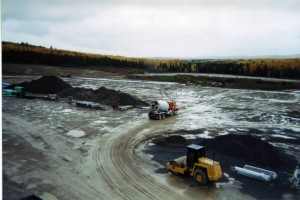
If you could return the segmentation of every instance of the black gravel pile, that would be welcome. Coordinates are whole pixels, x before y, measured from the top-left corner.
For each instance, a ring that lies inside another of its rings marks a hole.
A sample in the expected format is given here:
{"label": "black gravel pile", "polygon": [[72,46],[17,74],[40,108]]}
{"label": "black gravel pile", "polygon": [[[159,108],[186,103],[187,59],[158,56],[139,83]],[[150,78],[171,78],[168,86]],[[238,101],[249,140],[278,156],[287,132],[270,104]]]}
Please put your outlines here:
{"label": "black gravel pile", "polygon": [[64,98],[69,96],[73,96],[73,99],[85,101],[97,102],[105,105],[112,106],[122,106],[126,105],[141,106],[145,106],[149,105],[147,103],[136,98],[128,94],[119,91],[108,89],[104,87],[100,87],[99,89],[95,90],[91,89],[79,88],[70,88],[58,93],[60,97]]}
{"label": "black gravel pile", "polygon": [[213,139],[205,140],[200,143],[200,145],[205,146],[207,150],[212,150],[218,152],[219,154],[243,160],[248,163],[251,163],[272,168],[287,170],[288,169],[294,169],[298,161],[292,156],[264,141],[259,138],[253,136],[247,135],[238,135],[230,134],[228,135],[220,136]]}
{"label": "black gravel pile", "polygon": [[16,86],[19,86],[24,87],[26,92],[36,93],[45,94],[52,94],[57,93],[69,88],[71,88],[73,87],[56,76],[44,76],[39,79],[28,82],[25,82],[18,84],[10,86],[13,88]]}
{"label": "black gravel pile", "polygon": [[47,94],[58,94],[60,97],[65,98],[69,96],[73,96],[73,99],[78,100],[86,101],[95,102],[110,106],[118,106],[131,105],[136,107],[141,106],[149,106],[146,102],[140,100],[128,94],[119,91],[108,89],[104,87],[100,87],[100,88],[96,90],[81,88],[73,88],[73,87],[56,76],[44,76],[38,80],[34,80],[30,82],[25,82],[11,86],[11,88],[18,86],[24,87],[26,92],[34,93]]}
{"label": "black gravel pile", "polygon": [[173,135],[168,137],[163,137],[155,138],[152,142],[157,145],[164,146],[182,147],[183,147],[187,145],[187,142],[185,138],[179,135]]}

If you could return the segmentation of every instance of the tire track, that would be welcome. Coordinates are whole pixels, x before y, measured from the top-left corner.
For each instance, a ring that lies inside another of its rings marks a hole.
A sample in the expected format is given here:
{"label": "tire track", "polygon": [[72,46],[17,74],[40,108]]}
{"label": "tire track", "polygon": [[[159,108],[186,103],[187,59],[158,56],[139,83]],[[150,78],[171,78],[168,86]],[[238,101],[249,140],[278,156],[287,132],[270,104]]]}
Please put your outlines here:
{"label": "tire track", "polygon": [[[102,179],[102,183],[106,185],[109,189],[108,194],[113,194],[112,199],[171,199],[182,199],[179,194],[177,194],[168,187],[158,182],[152,177],[146,174],[136,164],[134,160],[134,148],[143,140],[147,137],[151,136],[152,130],[151,125],[151,121],[146,121],[142,120],[134,121],[118,128],[106,142],[100,142],[93,152],[93,158],[98,176]],[[148,131],[146,134],[140,134],[146,127]]]}

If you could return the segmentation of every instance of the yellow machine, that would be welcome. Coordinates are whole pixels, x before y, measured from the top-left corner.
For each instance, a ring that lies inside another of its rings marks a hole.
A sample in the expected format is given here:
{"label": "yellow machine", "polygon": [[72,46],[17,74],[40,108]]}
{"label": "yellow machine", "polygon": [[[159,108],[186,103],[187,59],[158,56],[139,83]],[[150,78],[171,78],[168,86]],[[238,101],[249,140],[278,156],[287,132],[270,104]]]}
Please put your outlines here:
{"label": "yellow machine", "polygon": [[171,173],[175,175],[186,174],[193,176],[194,180],[200,185],[204,185],[208,183],[208,181],[216,181],[222,177],[222,172],[221,167],[219,162],[210,159],[205,157],[205,148],[202,146],[194,144],[190,144],[192,145],[187,146],[187,156],[184,156],[176,159],[166,164],[167,168],[170,169]]}

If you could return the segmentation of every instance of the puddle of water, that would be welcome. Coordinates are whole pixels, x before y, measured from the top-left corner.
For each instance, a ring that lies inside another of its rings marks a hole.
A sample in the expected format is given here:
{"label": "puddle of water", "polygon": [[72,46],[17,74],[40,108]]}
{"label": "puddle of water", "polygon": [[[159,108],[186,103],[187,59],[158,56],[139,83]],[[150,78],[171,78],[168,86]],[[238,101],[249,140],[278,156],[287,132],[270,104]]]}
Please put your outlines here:
{"label": "puddle of water", "polygon": [[94,121],[89,124],[91,125],[104,124],[105,124],[109,121],[101,120],[96,120],[98,121]]}
{"label": "puddle of water", "polygon": [[65,109],[60,112],[64,113],[68,113],[72,112],[72,109]]}
{"label": "puddle of water", "polygon": [[208,131],[204,131],[204,133],[198,134],[187,134],[182,136],[186,138],[186,139],[190,139],[203,138],[209,139],[214,138],[208,134],[210,134],[210,132]]}
{"label": "puddle of water", "polygon": [[209,139],[214,138],[208,134],[210,134],[210,132],[208,131],[204,131],[204,133],[202,134],[197,135],[202,138],[206,138]]}
{"label": "puddle of water", "polygon": [[276,134],[272,134],[271,137],[274,137],[288,139],[295,139],[297,138],[286,136],[287,135]]}
{"label": "puddle of water", "polygon": [[72,130],[67,133],[68,136],[79,137],[85,136],[85,132],[81,130]]}
{"label": "puddle of water", "polygon": [[226,135],[230,134],[226,131],[221,131],[223,132],[219,132],[219,135]]}

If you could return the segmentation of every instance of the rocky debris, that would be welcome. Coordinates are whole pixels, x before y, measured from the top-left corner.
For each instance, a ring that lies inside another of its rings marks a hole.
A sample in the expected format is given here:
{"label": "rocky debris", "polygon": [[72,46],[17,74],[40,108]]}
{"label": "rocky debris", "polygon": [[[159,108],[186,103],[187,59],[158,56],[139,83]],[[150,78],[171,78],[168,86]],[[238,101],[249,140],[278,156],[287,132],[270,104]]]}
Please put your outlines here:
{"label": "rocky debris", "polygon": [[163,137],[155,138],[152,142],[157,145],[164,146],[168,146],[179,147],[186,146],[187,144],[187,142],[185,138],[179,135],[174,135],[167,137]]}
{"label": "rocky debris", "polygon": [[136,98],[126,93],[102,87],[96,90],[91,89],[79,88],[74,88],[70,85],[59,78],[55,76],[44,76],[38,80],[34,80],[30,82],[24,82],[11,87],[18,86],[24,87],[26,92],[45,94],[58,94],[61,98],[66,98],[69,96],[73,96],[73,100],[74,99],[82,101],[87,101],[99,103],[110,106],[122,106],[131,105],[135,107],[140,106],[147,106],[147,103]]}
{"label": "rocky debris", "polygon": [[228,134],[230,135],[219,136],[215,138],[211,139],[204,140],[199,144],[206,147],[206,149],[215,151],[219,154],[231,157],[242,160],[248,163],[252,163],[261,166],[272,168],[285,170],[292,169],[297,165],[297,160],[292,156],[264,141],[259,138],[249,135],[240,135]]}
{"label": "rocky debris", "polygon": [[24,87],[26,92],[35,93],[48,94],[52,94],[60,92],[66,89],[72,88],[72,86],[59,78],[55,76],[44,76],[37,80],[33,80],[29,82],[25,82],[18,84],[13,85],[10,87],[14,88],[16,86]]}

